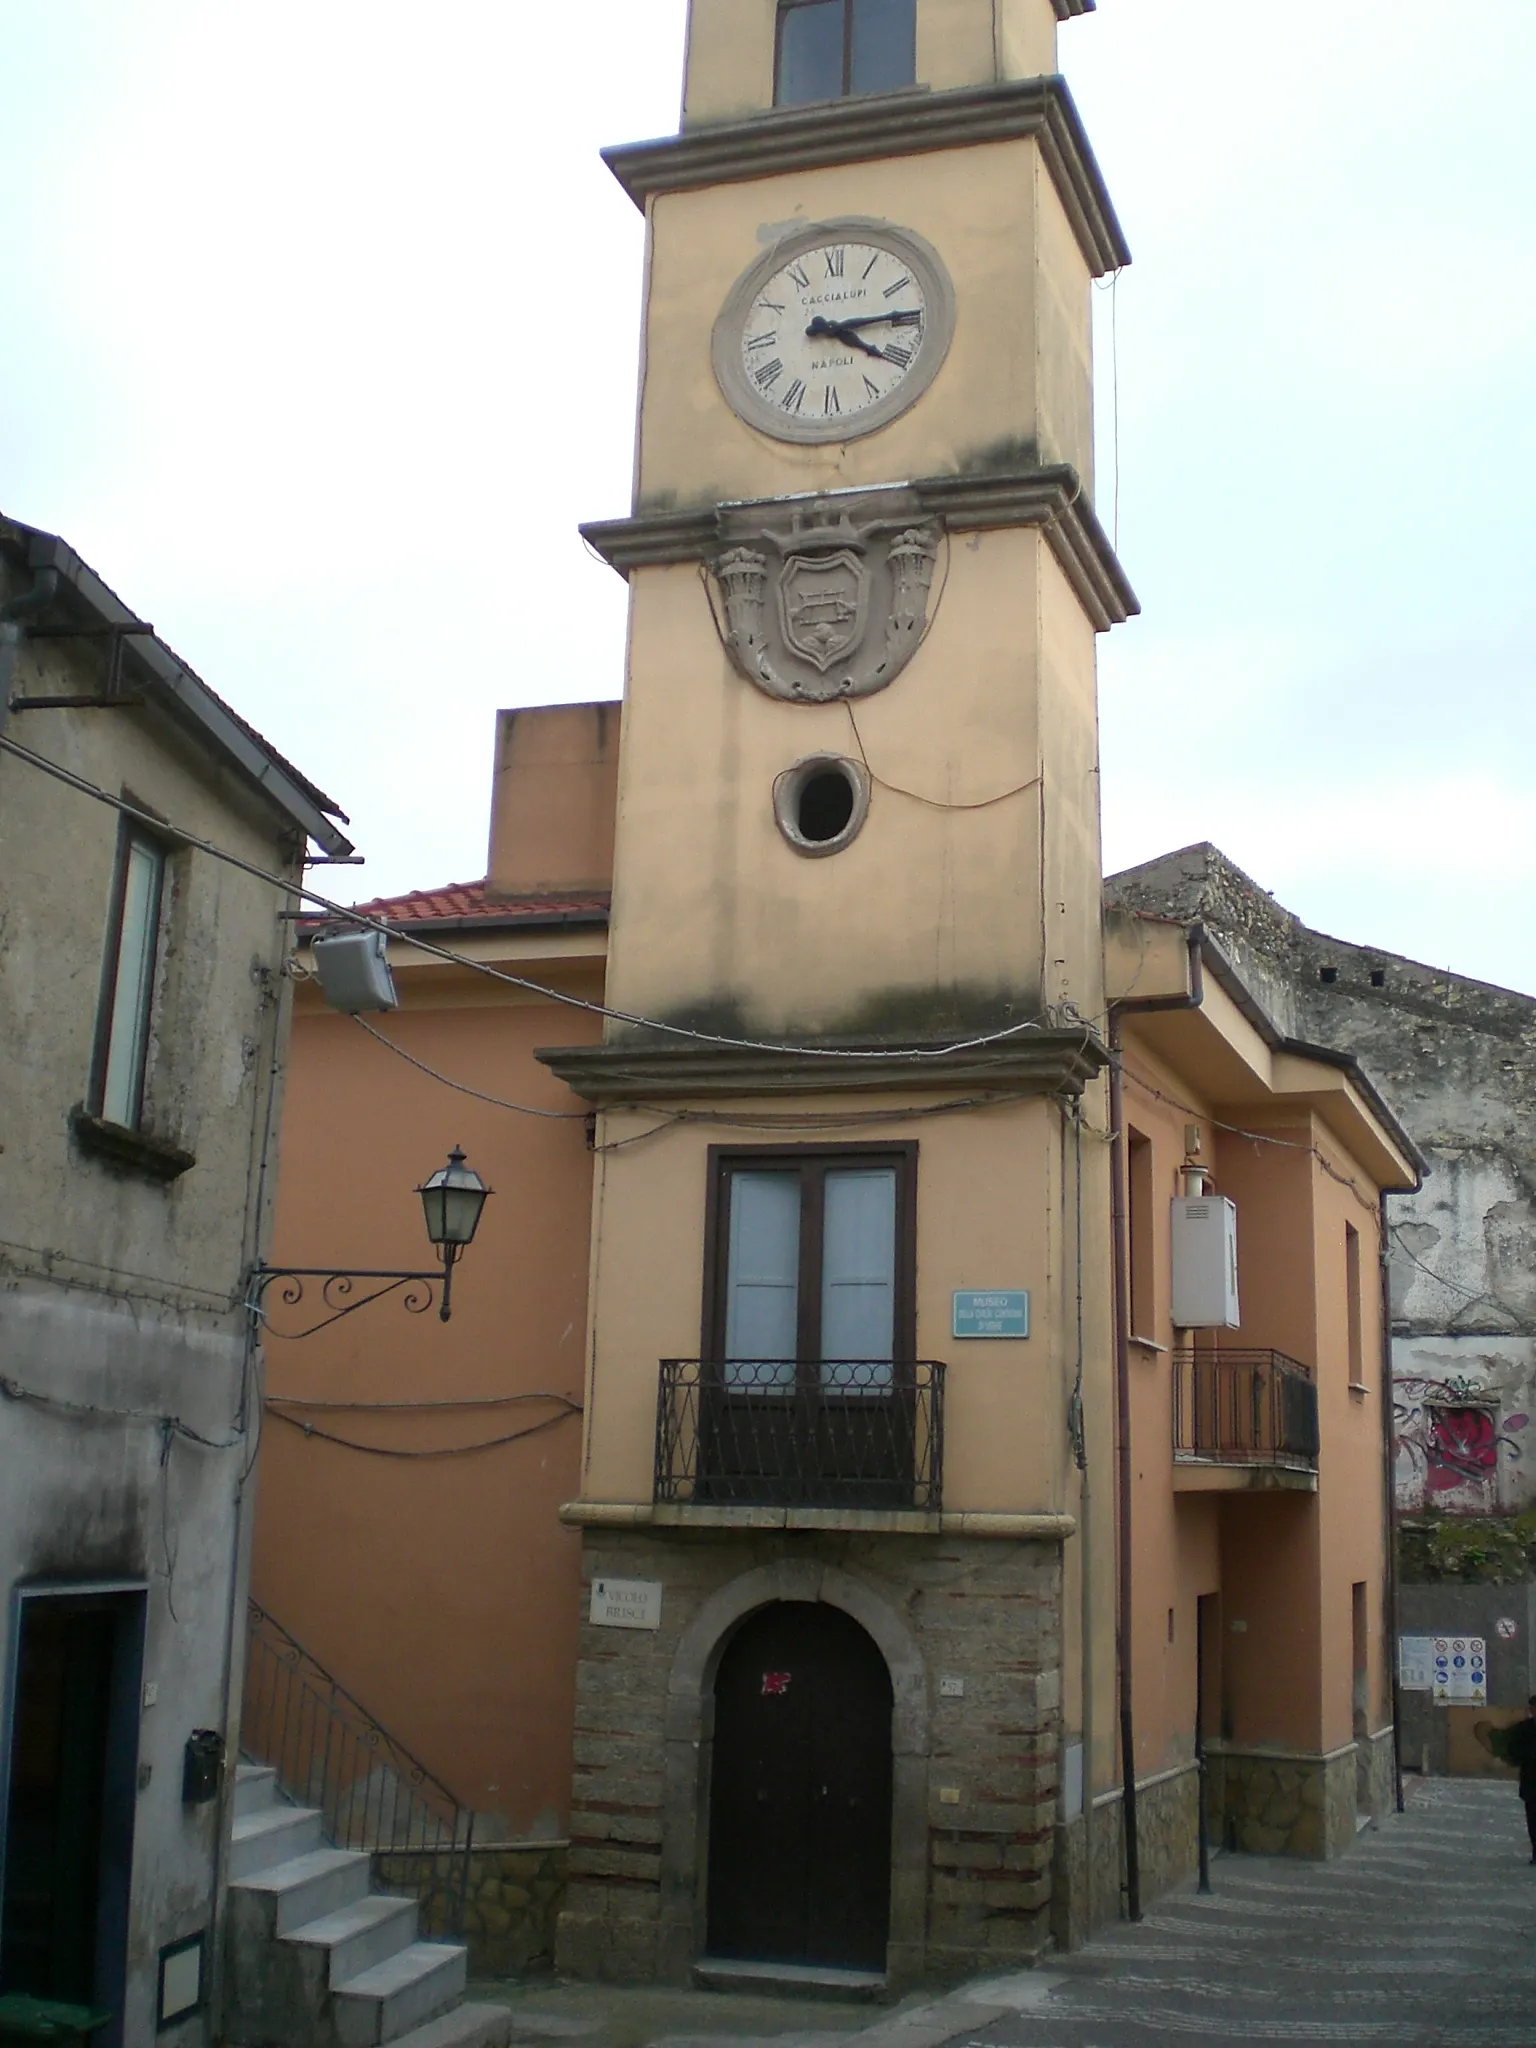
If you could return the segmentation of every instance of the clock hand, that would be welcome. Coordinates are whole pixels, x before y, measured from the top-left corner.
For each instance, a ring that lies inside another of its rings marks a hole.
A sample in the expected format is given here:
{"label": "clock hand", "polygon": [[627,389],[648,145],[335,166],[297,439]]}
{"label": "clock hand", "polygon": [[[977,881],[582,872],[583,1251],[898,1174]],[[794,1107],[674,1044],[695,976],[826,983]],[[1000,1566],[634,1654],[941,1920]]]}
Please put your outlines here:
{"label": "clock hand", "polygon": [[862,339],[859,335],[851,331],[849,323],[829,321],[822,316],[816,315],[805,330],[808,337],[827,336],[879,359],[885,360],[883,351]]}
{"label": "clock hand", "polygon": [[846,319],[834,323],[838,329],[856,329],[884,322],[909,325],[919,324],[922,316],[916,309],[892,311]]}

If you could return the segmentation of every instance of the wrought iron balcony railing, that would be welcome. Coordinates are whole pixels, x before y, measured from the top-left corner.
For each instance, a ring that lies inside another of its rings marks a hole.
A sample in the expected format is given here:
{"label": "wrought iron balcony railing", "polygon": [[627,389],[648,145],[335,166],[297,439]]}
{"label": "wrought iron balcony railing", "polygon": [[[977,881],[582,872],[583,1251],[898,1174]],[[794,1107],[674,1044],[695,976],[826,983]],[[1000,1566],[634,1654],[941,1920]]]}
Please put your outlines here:
{"label": "wrought iron balcony railing", "polygon": [[932,1361],[839,1360],[806,1365],[782,1360],[667,1360],[660,1363],[654,1498],[659,1503],[939,1511],[942,1501],[944,1364]]}
{"label": "wrought iron balcony railing", "polygon": [[1319,1453],[1318,1392],[1308,1368],[1276,1350],[1215,1349],[1175,1352],[1173,1362],[1173,1440],[1175,1460],[1241,1465],[1268,1465],[1315,1472]]}

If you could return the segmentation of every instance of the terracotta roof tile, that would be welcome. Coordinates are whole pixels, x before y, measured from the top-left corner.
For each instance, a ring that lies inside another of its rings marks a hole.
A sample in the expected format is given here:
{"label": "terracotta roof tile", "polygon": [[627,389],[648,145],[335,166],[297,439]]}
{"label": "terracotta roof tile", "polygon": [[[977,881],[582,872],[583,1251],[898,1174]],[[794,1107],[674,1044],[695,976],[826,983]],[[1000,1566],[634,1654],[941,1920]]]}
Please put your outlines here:
{"label": "terracotta roof tile", "polygon": [[360,914],[398,924],[499,920],[504,922],[557,920],[565,918],[596,919],[607,916],[611,900],[608,891],[532,896],[488,895],[485,880],[407,892],[396,896],[373,899],[353,906]]}

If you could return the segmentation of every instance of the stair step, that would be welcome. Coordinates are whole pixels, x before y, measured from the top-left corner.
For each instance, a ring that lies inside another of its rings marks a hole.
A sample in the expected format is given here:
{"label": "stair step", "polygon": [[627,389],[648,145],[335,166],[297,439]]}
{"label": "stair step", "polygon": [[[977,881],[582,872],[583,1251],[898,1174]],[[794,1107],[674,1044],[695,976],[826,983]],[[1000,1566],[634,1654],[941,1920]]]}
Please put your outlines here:
{"label": "stair step", "polygon": [[391,2048],[506,2048],[511,2038],[511,2011],[500,2005],[464,2003],[396,2039]]}
{"label": "stair step", "polygon": [[273,1897],[274,1909],[272,1932],[282,1937],[319,1918],[364,1899],[369,1893],[370,1859],[364,1852],[319,1848],[263,1868],[234,1882],[234,1888]]}
{"label": "stair step", "polygon": [[467,1949],[457,1944],[417,1942],[333,1989],[337,2037],[345,2048],[380,2048],[446,2011],[459,1999],[467,1979]]}
{"label": "stair step", "polygon": [[231,1833],[230,1880],[241,1880],[319,1847],[322,1837],[322,1816],[319,1810],[276,1806],[236,1819]]}
{"label": "stair step", "polygon": [[416,1900],[381,1894],[370,1894],[287,1931],[283,1937],[292,1942],[329,1949],[327,1982],[334,1990],[416,1942],[418,1909]]}
{"label": "stair step", "polygon": [[693,1981],[702,1989],[856,2002],[881,2000],[886,1988],[886,1977],[880,1972],[707,1957],[693,1964]]}
{"label": "stair step", "polygon": [[271,1809],[278,1803],[275,1768],[241,1763],[236,1767],[235,1780],[234,1815],[236,1819],[247,1818],[259,1812]]}

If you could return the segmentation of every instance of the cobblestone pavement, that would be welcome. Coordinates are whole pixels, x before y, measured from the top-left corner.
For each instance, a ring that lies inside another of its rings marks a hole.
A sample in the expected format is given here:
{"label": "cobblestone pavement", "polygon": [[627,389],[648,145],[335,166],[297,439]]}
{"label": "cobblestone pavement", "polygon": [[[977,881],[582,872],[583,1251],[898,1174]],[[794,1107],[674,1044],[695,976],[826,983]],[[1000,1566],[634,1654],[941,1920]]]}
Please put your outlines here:
{"label": "cobblestone pavement", "polygon": [[1510,1785],[1434,1779],[1411,1788],[1408,1812],[1362,1834],[1349,1855],[1329,1865],[1244,1856],[1217,1859],[1210,1897],[1184,1890],[1159,1902],[1138,1926],[1112,1928],[1087,1949],[1010,1980],[968,1985],[959,1996],[969,2003],[1017,2008],[951,2039],[958,2048],[1164,2048],[1182,2035],[1206,2044],[1335,2043],[1391,2048],[1536,2048],[1536,1884],[1521,1809]]}

